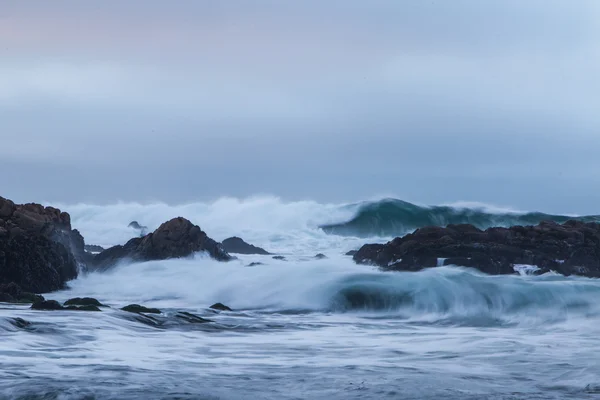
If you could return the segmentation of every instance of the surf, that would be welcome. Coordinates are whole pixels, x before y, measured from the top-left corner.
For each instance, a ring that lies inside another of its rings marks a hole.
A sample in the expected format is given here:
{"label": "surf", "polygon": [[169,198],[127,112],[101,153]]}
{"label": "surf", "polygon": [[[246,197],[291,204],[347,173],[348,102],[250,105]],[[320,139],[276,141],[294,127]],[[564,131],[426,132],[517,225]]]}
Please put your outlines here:
{"label": "surf", "polygon": [[345,221],[331,224],[323,224],[319,226],[328,234],[364,237],[385,237],[400,236],[425,226],[446,226],[450,224],[471,224],[481,229],[486,229],[492,227],[508,227],[518,225],[534,225],[546,220],[563,223],[571,219],[581,220],[587,222],[600,222],[600,215],[584,216],[573,216],[548,214],[540,212],[524,212],[494,208],[483,204],[466,204],[431,206],[421,206],[395,199],[384,199],[379,201],[365,202],[356,206],[357,210],[351,218]]}

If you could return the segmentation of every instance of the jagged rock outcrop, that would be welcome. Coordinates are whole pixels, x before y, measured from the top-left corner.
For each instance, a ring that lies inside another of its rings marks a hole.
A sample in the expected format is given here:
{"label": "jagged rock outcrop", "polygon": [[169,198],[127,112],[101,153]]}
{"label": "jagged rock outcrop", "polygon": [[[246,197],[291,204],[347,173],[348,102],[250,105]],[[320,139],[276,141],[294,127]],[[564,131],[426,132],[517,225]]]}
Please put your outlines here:
{"label": "jagged rock outcrop", "polygon": [[133,221],[128,224],[128,227],[132,228],[139,231],[141,237],[146,235],[148,231],[148,228],[149,227],[140,225],[139,222],[135,221]]}
{"label": "jagged rock outcrop", "polygon": [[413,271],[443,265],[455,265],[472,267],[489,274],[514,274],[514,265],[519,264],[535,265],[540,268],[539,274],[551,270],[564,275],[578,275],[590,277],[600,277],[600,224],[582,222],[572,220],[561,225],[553,222],[543,222],[535,226],[516,226],[509,228],[490,228],[483,231],[471,225],[450,225],[446,227],[428,227],[417,230],[413,233],[393,240],[385,244],[369,244],[362,247],[353,257],[357,263],[377,265],[386,270]]}
{"label": "jagged rock outcrop", "polygon": [[272,254],[263,249],[259,247],[249,244],[242,239],[238,237],[231,237],[223,240],[222,245],[225,251],[229,253],[241,254],[248,255],[269,255]]}
{"label": "jagged rock outcrop", "polygon": [[76,278],[78,271],[78,266],[84,264],[89,260],[84,248],[84,240],[80,233],[72,228],[69,214],[53,207],[45,207],[39,204],[28,204],[18,205],[7,199],[0,197],[0,284],[17,283],[24,291],[36,293],[62,289],[67,281]]}
{"label": "jagged rock outcrop", "polygon": [[213,258],[220,261],[228,261],[233,258],[225,251],[219,243],[210,238],[197,225],[193,225],[190,221],[182,217],[178,217],[164,223],[154,232],[139,238],[133,238],[125,244],[112,247],[95,256],[93,260],[93,268],[104,269],[113,266],[121,260],[145,261],[187,257],[197,252],[206,252]]}
{"label": "jagged rock outcrop", "polygon": [[85,245],[85,247],[84,247],[86,252],[95,253],[99,253],[105,250],[103,247],[96,245]]}

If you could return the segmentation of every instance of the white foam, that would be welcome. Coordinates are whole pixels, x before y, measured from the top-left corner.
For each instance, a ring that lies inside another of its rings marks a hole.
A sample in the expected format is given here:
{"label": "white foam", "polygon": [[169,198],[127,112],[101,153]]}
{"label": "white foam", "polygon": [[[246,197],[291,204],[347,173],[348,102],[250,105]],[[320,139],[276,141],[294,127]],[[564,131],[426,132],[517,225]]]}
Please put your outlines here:
{"label": "white foam", "polygon": [[317,227],[324,224],[348,220],[354,215],[356,208],[348,205],[322,204],[312,201],[285,202],[276,197],[265,196],[242,199],[232,198],[221,198],[212,202],[202,202],[174,205],[163,203],[142,204],[138,203],[120,203],[109,205],[75,204],[53,204],[57,207],[70,213],[73,227],[81,231],[87,243],[107,247],[125,242],[140,233],[127,226],[133,219],[153,230],[165,221],[178,216],[185,217],[201,227],[211,237],[219,241],[231,236],[240,236],[248,242],[265,248],[269,251],[308,255],[320,252],[351,250],[364,244],[364,240],[345,238],[326,234]]}
{"label": "white foam", "polygon": [[520,264],[514,264],[513,269],[521,275],[523,276],[528,275],[533,275],[535,272],[540,270],[540,268],[534,265]]}

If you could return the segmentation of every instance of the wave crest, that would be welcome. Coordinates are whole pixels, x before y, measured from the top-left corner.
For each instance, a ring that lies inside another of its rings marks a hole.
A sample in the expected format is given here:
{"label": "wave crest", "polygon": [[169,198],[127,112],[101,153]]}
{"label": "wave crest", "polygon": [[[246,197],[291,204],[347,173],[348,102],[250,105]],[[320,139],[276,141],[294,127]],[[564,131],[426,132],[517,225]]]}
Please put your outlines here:
{"label": "wave crest", "polygon": [[491,209],[485,205],[470,204],[470,208],[463,204],[448,206],[420,206],[396,199],[385,199],[380,201],[364,203],[359,207],[356,213],[350,220],[340,223],[321,225],[325,233],[346,236],[371,237],[385,237],[400,236],[425,226],[445,226],[451,224],[471,224],[481,229],[498,226],[505,227],[517,225],[534,225],[545,220],[549,220],[559,223],[563,223],[571,219],[576,219],[588,222],[600,222],[600,215],[577,217],[562,215],[555,215],[538,212],[520,212],[509,210]]}

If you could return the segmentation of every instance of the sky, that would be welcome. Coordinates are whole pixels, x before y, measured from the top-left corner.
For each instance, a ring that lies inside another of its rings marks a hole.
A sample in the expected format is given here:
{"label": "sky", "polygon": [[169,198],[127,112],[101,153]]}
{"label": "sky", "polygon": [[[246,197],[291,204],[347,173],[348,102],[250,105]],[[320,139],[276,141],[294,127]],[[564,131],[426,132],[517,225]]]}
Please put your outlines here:
{"label": "sky", "polygon": [[325,0],[287,1],[275,0],[85,1],[0,0],[0,195],[19,201],[104,204],[119,201],[160,201],[175,203],[210,200],[223,196],[276,195],[288,200],[312,199],[324,202],[347,202],[389,195],[423,204],[475,201],[547,212],[600,213],[600,2],[596,0],[433,0]]}

